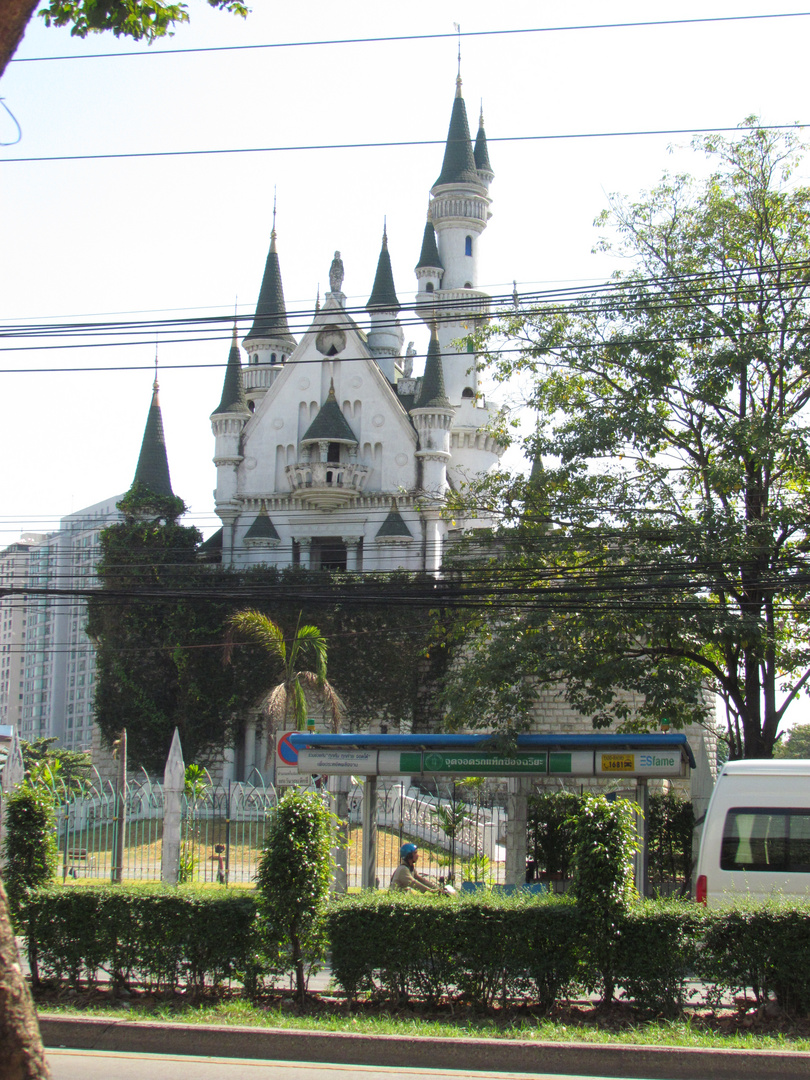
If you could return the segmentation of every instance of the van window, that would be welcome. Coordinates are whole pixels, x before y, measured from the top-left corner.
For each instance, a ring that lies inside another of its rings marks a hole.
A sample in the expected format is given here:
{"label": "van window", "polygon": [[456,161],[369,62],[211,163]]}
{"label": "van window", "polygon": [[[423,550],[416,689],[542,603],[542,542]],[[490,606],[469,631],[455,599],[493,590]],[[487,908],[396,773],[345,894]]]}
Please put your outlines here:
{"label": "van window", "polygon": [[741,808],[729,809],[725,822],[721,852],[721,870],[735,870],[810,873],[810,811],[796,808]]}

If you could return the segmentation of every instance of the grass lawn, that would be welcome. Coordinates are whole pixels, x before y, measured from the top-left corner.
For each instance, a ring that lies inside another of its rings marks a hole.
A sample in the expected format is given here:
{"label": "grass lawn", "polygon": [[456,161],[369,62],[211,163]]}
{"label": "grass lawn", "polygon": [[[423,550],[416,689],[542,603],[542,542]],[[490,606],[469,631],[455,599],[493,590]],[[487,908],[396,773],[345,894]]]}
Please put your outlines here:
{"label": "grass lawn", "polygon": [[617,1043],[643,1045],[810,1051],[810,1019],[797,1020],[782,1016],[760,1019],[739,1010],[718,1014],[697,1014],[673,1021],[643,1018],[621,1003],[603,1011],[585,1002],[558,1009],[549,1017],[536,1016],[530,1009],[497,1010],[487,1016],[456,1005],[436,1010],[404,1009],[386,1012],[373,1005],[363,1005],[350,1012],[345,1002],[326,997],[314,997],[303,1011],[287,996],[256,1004],[234,997],[194,1004],[177,995],[170,998],[135,992],[124,1003],[105,992],[93,992],[66,999],[63,993],[55,997],[40,993],[36,1002],[42,1014],[83,1017],[101,1014],[106,1017],[191,1024],[230,1025],[388,1035],[524,1039],[557,1042]]}

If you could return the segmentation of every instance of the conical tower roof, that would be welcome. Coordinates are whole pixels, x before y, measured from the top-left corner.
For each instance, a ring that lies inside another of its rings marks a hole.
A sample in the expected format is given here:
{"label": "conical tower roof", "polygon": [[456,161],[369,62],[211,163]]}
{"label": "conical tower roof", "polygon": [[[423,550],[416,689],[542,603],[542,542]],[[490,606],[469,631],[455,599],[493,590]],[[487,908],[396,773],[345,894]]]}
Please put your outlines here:
{"label": "conical tower roof", "polygon": [[163,424],[158,395],[159,387],[155,378],[152,397],[133,484],[141,484],[153,494],[174,498],[170,477]]}
{"label": "conical tower roof", "polygon": [[232,342],[226,369],[221,400],[218,406],[212,415],[216,415],[225,413],[251,415],[244,390],[240,353],[237,341],[237,327],[234,321]]}
{"label": "conical tower roof", "polygon": [[419,260],[416,266],[417,270],[421,268],[432,268],[443,269],[438,250],[433,222],[428,221],[425,226],[421,250]]}
{"label": "conical tower roof", "polygon": [[296,343],[289,329],[278,256],[276,248],[276,233],[274,227],[271,234],[271,243],[267,258],[253,325],[245,340],[268,338],[288,344],[291,350],[295,347]]}
{"label": "conical tower roof", "polygon": [[474,148],[474,160],[477,170],[491,178],[494,176],[488,154],[488,148],[484,124],[483,108],[481,110],[479,120],[479,125]]}
{"label": "conical tower roof", "polygon": [[392,499],[391,508],[385,520],[376,535],[376,539],[387,538],[396,538],[413,539],[413,536],[398,509],[396,499]]}
{"label": "conical tower roof", "polygon": [[432,407],[445,408],[450,407],[450,402],[446,395],[443,372],[442,360],[436,324],[434,321],[431,330],[431,336],[428,348],[424,373],[422,380],[420,393],[417,405],[419,409]]}
{"label": "conical tower roof", "polygon": [[465,103],[461,93],[461,80],[460,75],[457,80],[456,94],[453,105],[441,173],[433,186],[460,183],[476,184],[480,186],[481,181],[476,168]]}
{"label": "conical tower roof", "polygon": [[301,444],[322,441],[339,442],[357,446],[358,441],[355,435],[337,403],[333,380],[332,381],[327,399],[321,408],[301,440]]}
{"label": "conical tower roof", "polygon": [[388,246],[387,232],[384,227],[382,244],[372,291],[366,306],[367,312],[375,309],[398,312],[401,308],[396,294]]}

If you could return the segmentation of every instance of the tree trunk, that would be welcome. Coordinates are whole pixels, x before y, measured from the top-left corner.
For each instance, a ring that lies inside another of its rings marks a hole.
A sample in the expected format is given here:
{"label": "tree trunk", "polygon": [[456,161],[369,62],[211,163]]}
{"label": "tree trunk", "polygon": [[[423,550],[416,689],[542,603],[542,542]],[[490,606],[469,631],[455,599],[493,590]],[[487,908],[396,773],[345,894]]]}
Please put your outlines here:
{"label": "tree trunk", "polygon": [[22,973],[5,892],[0,881],[0,1060],[3,1080],[51,1080],[51,1074],[45,1058],[37,1018],[29,988]]}
{"label": "tree trunk", "polygon": [[0,4],[0,77],[4,73],[6,66],[14,54],[23,36],[28,23],[39,4],[40,0],[3,0]]}

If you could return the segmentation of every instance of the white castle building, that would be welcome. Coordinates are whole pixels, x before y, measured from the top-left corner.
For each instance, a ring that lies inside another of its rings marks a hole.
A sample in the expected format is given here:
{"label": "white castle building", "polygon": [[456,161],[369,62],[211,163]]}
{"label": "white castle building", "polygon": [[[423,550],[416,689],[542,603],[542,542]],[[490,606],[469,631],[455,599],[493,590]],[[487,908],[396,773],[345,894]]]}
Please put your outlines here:
{"label": "white castle building", "polygon": [[489,297],[480,290],[479,239],[489,220],[491,172],[482,115],[476,139],[472,142],[459,76],[441,171],[430,191],[428,218],[416,267],[416,308],[431,332],[423,376],[413,378],[413,350],[403,350],[404,337],[385,230],[373,285],[366,307],[369,322],[363,330],[346,308],[343,263],[337,251],[330,270],[330,289],[299,342],[288,327],[274,224],[254,322],[242,343],[248,361],[244,363],[234,335],[220,403],[211,417],[217,473],[215,505],[223,530],[208,543],[222,547],[222,564],[238,568],[263,563],[356,571],[403,569],[438,572],[449,527],[441,512],[448,489],[494,466],[502,450],[487,430],[494,411],[478,392],[476,356],[455,344],[487,316]]}

